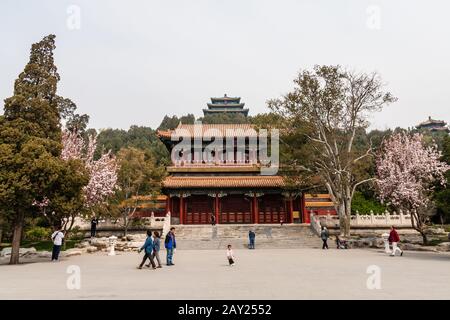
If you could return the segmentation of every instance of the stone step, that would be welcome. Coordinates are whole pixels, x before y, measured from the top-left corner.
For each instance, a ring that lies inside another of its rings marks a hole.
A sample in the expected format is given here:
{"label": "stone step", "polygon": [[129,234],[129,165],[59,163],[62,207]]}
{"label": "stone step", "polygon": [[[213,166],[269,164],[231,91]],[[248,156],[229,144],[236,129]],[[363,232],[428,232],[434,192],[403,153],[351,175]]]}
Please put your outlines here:
{"label": "stone step", "polygon": [[[268,225],[246,225],[218,225],[214,226],[208,225],[174,225],[177,242],[177,248],[189,250],[198,249],[221,249],[225,250],[228,244],[231,244],[234,248],[239,249],[247,248],[248,244],[248,234],[249,230],[253,230],[256,235],[255,241],[257,249],[271,248],[316,248],[321,247],[321,240],[310,228],[309,224],[286,224],[282,226],[278,224]],[[129,236],[129,240],[140,242],[145,241],[146,233],[137,233]]]}
{"label": "stone step", "polygon": [[[213,250],[217,249],[225,251],[228,245],[231,244],[234,249],[248,249],[248,241],[241,239],[218,239],[216,240],[177,240],[177,249],[186,250]],[[304,239],[276,240],[256,240],[255,245],[256,249],[287,249],[310,248],[321,248],[321,242],[319,238],[306,240]]]}
{"label": "stone step", "polygon": [[197,240],[210,239],[247,239],[249,230],[253,230],[256,234],[256,239],[261,239],[265,238],[270,239],[317,238],[316,236],[307,224],[289,224],[281,226],[282,225],[250,225],[218,225],[214,226],[208,225],[181,225],[175,226],[177,239]]}

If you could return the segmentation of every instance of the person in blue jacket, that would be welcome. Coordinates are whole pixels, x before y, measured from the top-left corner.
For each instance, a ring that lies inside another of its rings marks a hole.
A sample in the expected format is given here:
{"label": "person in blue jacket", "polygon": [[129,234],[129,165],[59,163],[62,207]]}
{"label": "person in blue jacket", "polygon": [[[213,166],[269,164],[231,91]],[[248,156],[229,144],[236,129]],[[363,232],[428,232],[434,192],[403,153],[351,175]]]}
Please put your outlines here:
{"label": "person in blue jacket", "polygon": [[175,229],[176,228],[172,227],[168,233],[165,238],[165,246],[167,255],[166,260],[167,265],[170,266],[174,265],[173,260],[173,255],[174,251],[176,248]]}
{"label": "person in blue jacket", "polygon": [[255,249],[255,236],[256,236],[254,231],[250,230],[249,231],[249,244],[248,248],[251,249]]}
{"label": "person in blue jacket", "polygon": [[156,269],[152,254],[153,252],[153,243],[152,234],[151,230],[147,230],[147,236],[146,240],[144,244],[138,251],[139,253],[143,250],[144,250],[145,254],[141,263],[138,267],[138,269],[142,269],[142,267],[145,263],[148,257],[148,259],[149,259],[153,269]]}
{"label": "person in blue jacket", "polygon": [[[161,262],[159,254],[160,248],[160,235],[158,231],[155,231],[153,235],[153,249],[152,258],[154,262],[156,258],[156,262],[158,262],[158,264],[157,268],[162,268]],[[149,267],[150,265],[151,264],[146,265]]]}

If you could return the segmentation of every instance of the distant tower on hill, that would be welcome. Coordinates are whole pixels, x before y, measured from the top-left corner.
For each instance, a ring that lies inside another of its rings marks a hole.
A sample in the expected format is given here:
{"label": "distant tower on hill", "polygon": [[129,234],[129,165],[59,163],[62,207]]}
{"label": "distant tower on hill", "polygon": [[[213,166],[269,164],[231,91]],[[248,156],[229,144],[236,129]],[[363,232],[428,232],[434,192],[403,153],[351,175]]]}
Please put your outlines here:
{"label": "distant tower on hill", "polygon": [[231,113],[238,114],[243,114],[246,118],[250,109],[244,109],[245,103],[240,102],[241,97],[228,97],[225,93],[224,96],[219,98],[211,97],[211,103],[207,103],[208,108],[203,110],[204,116],[215,114]]}
{"label": "distant tower on hill", "polygon": [[416,128],[420,130],[420,129],[427,130],[435,132],[439,131],[450,132],[450,130],[447,126],[446,122],[442,120],[435,120],[430,117],[432,116],[430,116],[427,121],[425,121],[416,126]]}

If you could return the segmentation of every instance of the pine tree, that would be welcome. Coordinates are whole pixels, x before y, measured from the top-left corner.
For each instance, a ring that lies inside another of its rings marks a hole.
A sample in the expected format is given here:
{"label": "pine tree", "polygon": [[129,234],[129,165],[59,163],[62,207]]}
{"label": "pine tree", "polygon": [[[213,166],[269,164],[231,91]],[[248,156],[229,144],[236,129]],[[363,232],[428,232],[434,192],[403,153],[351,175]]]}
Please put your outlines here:
{"label": "pine tree", "polygon": [[7,217],[13,223],[13,232],[12,251],[10,263],[16,265],[19,261],[19,251],[23,226],[25,217],[30,216],[35,209],[32,204],[35,201],[43,198],[50,193],[54,182],[58,180],[61,168],[61,132],[59,104],[62,98],[57,96],[57,83],[60,79],[54,64],[53,53],[55,46],[55,35],[49,35],[39,42],[32,45],[29,61],[24,70],[15,82],[13,96],[5,100],[4,114],[0,119],[0,207],[5,208],[2,214],[9,213]]}

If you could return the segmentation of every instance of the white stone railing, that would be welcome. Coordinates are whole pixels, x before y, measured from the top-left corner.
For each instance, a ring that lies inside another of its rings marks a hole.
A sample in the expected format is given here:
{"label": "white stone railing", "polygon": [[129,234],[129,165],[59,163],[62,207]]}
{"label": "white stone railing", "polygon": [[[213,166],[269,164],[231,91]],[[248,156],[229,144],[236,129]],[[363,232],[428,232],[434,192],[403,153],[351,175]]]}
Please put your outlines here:
{"label": "white stone railing", "polygon": [[[170,226],[170,214],[168,214],[164,217],[155,217],[153,213],[152,213],[151,217],[143,217],[138,219],[142,222],[142,227],[149,228],[161,228],[165,227]],[[107,230],[111,229],[112,230],[116,229],[121,230],[123,229],[123,225],[121,219],[122,218],[115,219],[108,218],[104,219],[99,219],[99,223],[97,229],[101,231],[103,229]],[[76,217],[73,227],[78,227],[82,230],[90,230],[91,226],[91,219],[85,219],[81,217]]]}
{"label": "white stone railing", "polygon": [[[387,228],[393,226],[403,228],[411,227],[411,215],[408,213],[404,214],[401,210],[399,213],[394,212],[392,213],[386,212],[382,214],[375,214],[372,212],[369,214],[356,214],[351,216],[350,227],[357,228]],[[320,226],[324,226],[328,228],[334,228],[339,227],[339,217],[336,215],[311,215],[311,226],[315,231],[320,230]]]}

